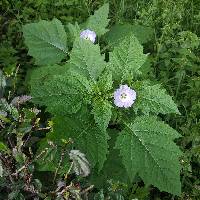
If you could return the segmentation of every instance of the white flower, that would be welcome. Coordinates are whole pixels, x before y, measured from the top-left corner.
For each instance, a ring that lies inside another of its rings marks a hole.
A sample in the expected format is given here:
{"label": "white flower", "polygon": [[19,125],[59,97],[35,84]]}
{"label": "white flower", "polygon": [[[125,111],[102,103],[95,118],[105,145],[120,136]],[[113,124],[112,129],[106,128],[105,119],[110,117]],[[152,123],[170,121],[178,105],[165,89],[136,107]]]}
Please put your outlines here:
{"label": "white flower", "polygon": [[95,32],[88,29],[85,30],[80,33],[80,37],[84,39],[89,40],[94,43],[96,39],[96,33]]}
{"label": "white flower", "polygon": [[126,85],[121,85],[119,89],[117,89],[114,93],[114,104],[118,107],[122,107],[126,108],[131,107],[134,102],[136,99],[136,92]]}

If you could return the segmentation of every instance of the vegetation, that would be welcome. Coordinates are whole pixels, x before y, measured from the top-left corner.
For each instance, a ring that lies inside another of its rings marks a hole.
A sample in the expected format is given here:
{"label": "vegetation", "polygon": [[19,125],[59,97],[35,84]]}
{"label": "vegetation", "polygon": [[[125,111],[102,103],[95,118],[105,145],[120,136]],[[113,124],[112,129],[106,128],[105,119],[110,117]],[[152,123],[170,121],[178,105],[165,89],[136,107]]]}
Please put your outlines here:
{"label": "vegetation", "polygon": [[[25,1],[3,0],[1,4],[0,29],[1,39],[0,50],[0,199],[77,199],[150,200],[184,200],[195,200],[200,198],[200,123],[199,119],[200,97],[200,55],[199,39],[200,31],[200,2],[196,0],[166,0],[118,0],[103,1],[99,0],[90,1],[72,0],[31,0]],[[96,36],[82,34],[85,29],[94,31]],[[89,38],[94,36],[95,42]]]}

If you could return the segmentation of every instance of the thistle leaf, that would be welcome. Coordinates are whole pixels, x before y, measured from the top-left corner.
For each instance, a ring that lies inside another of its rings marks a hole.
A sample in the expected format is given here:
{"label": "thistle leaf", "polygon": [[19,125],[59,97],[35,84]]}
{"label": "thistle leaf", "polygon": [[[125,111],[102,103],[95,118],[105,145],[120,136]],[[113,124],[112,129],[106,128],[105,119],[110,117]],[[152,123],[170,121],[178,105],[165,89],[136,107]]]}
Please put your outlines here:
{"label": "thistle leaf", "polygon": [[122,157],[123,163],[131,180],[133,179],[137,172],[139,175],[147,185],[152,184],[157,187],[162,191],[165,191],[177,195],[181,195],[180,170],[179,157],[181,153],[179,149],[173,141],[176,138],[180,135],[173,129],[167,125],[162,122],[158,121],[153,117],[137,117],[133,124],[126,124],[125,128],[118,137],[116,144],[116,148],[120,150],[120,153]]}

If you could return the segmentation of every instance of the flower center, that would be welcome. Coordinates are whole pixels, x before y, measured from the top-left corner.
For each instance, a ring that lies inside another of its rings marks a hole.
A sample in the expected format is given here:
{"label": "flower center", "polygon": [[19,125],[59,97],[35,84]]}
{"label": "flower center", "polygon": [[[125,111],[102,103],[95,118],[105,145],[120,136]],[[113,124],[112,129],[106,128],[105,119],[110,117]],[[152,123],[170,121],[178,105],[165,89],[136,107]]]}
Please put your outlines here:
{"label": "flower center", "polygon": [[127,94],[126,93],[122,93],[121,95],[121,99],[124,100],[127,98]]}

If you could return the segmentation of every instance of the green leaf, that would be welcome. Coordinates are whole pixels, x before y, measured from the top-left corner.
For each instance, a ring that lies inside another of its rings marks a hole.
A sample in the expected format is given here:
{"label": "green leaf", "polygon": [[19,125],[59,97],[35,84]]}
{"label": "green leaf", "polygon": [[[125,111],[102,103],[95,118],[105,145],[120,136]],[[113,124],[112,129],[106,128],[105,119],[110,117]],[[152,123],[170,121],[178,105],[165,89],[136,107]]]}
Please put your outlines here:
{"label": "green leaf", "polygon": [[25,44],[28,46],[29,50],[28,54],[32,56],[36,59],[36,63],[40,65],[54,64],[59,62],[64,58],[66,57],[67,53],[67,47],[66,43],[67,41],[67,37],[66,33],[62,24],[59,20],[55,19],[53,19],[53,20],[49,22],[49,21],[42,20],[37,23],[33,23],[24,25],[23,28],[23,32],[25,39]]}
{"label": "green leaf", "polygon": [[109,30],[105,28],[107,27],[110,20],[108,19],[109,9],[109,4],[107,3],[105,4],[96,11],[95,11],[94,15],[90,16],[87,21],[85,27],[91,30],[95,31],[95,33],[99,36],[100,36],[107,32]]}
{"label": "green leaf", "polygon": [[107,155],[107,159],[100,173],[96,173],[95,169],[91,172],[93,173],[91,177],[90,178],[90,182],[96,186],[94,187],[100,188],[104,187],[106,182],[109,180],[113,180],[113,181],[127,184],[130,183],[129,180],[129,178],[126,172],[126,170],[122,162],[122,159],[121,159],[119,150],[114,148],[117,136],[118,136],[119,131],[114,129],[108,129],[109,137],[110,135],[110,140],[108,141],[109,147],[109,154]]}
{"label": "green leaf", "polygon": [[71,53],[70,60],[71,68],[78,71],[78,72],[83,74],[87,77],[93,79],[91,80],[96,80],[105,68],[104,56],[101,56],[100,51],[100,47],[97,45],[95,45],[90,41],[78,38],[77,38],[74,43],[74,46]]}
{"label": "green leaf", "polygon": [[109,137],[106,131],[101,131],[99,128],[95,126],[93,121],[89,113],[85,112],[83,113],[85,117],[77,117],[81,115],[78,115],[70,117],[56,117],[54,120],[54,128],[53,126],[54,131],[52,136],[57,140],[60,138],[65,139],[69,139],[70,137],[73,141],[74,150],[75,149],[79,150],[85,154],[86,154],[86,158],[87,158],[92,167],[96,166],[98,170],[101,170],[106,159],[106,156],[108,152],[108,146],[107,141]]}
{"label": "green leaf", "polygon": [[116,147],[118,149],[120,149],[120,153],[129,176],[132,181],[137,172],[141,178],[142,178],[146,185],[152,184],[157,187],[162,191],[165,191],[177,195],[181,195],[180,170],[179,157],[181,153],[179,149],[172,140],[179,137],[179,134],[173,129],[167,125],[162,122],[158,121],[153,117],[137,117],[133,124],[126,124],[125,128],[117,138]]}
{"label": "green leaf", "polygon": [[54,65],[50,65],[46,66],[38,67],[33,70],[30,71],[27,76],[28,81],[30,86],[40,82],[39,86],[40,85],[44,84],[42,83],[46,81],[48,82],[51,81],[52,77],[56,75],[62,75],[68,73],[69,69],[69,66],[67,65],[61,66],[56,64]]}
{"label": "green leaf", "polygon": [[77,22],[74,24],[74,25],[70,23],[68,23],[67,28],[69,32],[69,37],[71,42],[73,42],[75,39],[76,38],[79,36],[80,36],[80,31],[81,31],[79,26]]}
{"label": "green leaf", "polygon": [[[0,101],[0,110],[8,112],[11,114],[14,120],[18,120],[19,116],[19,114],[17,108],[11,104],[7,104],[9,103],[5,100],[7,99],[1,98]],[[7,117],[1,116],[2,119],[6,121],[5,122],[10,120],[6,118]]]}
{"label": "green leaf", "polygon": [[0,151],[7,151],[8,149],[6,145],[4,143],[0,142]]}
{"label": "green leaf", "polygon": [[105,93],[112,89],[113,83],[112,78],[112,74],[110,70],[108,69],[104,71],[99,78],[98,82],[97,83],[98,87],[101,92]]}
{"label": "green leaf", "polygon": [[163,113],[161,114],[166,114],[171,113],[180,114],[178,110],[177,106],[172,99],[172,98],[170,95],[166,94],[166,90],[165,89],[161,89],[159,84],[151,86],[144,84],[137,92],[137,98],[135,106],[134,104],[134,108],[137,112],[138,109],[142,111],[143,113],[148,115],[151,112],[156,114]]}
{"label": "green leaf", "polygon": [[112,106],[108,101],[102,100],[98,100],[93,102],[93,108],[92,112],[94,115],[95,122],[96,122],[101,130],[104,131],[107,129],[108,125],[112,115]]}
{"label": "green leaf", "polygon": [[143,44],[147,42],[153,38],[153,29],[149,27],[145,26],[142,26],[137,24],[133,25],[129,24],[117,24],[113,26],[112,27],[109,32],[108,31],[105,35],[105,37],[110,46],[114,47],[116,46],[124,39],[129,35],[134,34],[141,44]]}
{"label": "green leaf", "polygon": [[57,170],[59,174],[62,174],[67,173],[70,167],[70,163],[68,153],[67,155],[66,149],[64,149],[60,146],[56,144],[48,137],[44,139],[39,143],[39,149],[38,149],[36,157],[38,156],[38,158],[36,160],[36,164],[37,170],[42,171],[50,171],[54,172]]}
{"label": "green leaf", "polygon": [[95,200],[104,200],[105,198],[103,191],[102,189],[101,191],[95,194],[94,199]]}
{"label": "green leaf", "polygon": [[[57,67],[58,70],[54,72],[57,75],[52,75],[53,70],[52,72],[44,67],[34,71],[30,82],[31,86],[31,91],[32,101],[37,104],[47,106],[47,111],[52,112],[50,113],[55,114],[62,115],[68,113],[74,113],[78,111],[84,102],[84,98],[89,96],[91,88],[90,89],[90,84],[87,79],[83,76],[75,72],[70,71],[70,72],[64,69],[67,66]],[[56,65],[52,69],[56,69]],[[63,74],[57,72],[63,72]]]}
{"label": "green leaf", "polygon": [[129,36],[127,36],[118,46],[114,48],[114,50],[110,55],[110,69],[112,70],[114,79],[121,80],[122,78],[125,79],[131,77],[136,74],[140,73],[139,68],[145,63],[147,55],[143,54],[143,48],[140,44],[136,37],[133,35]]}

